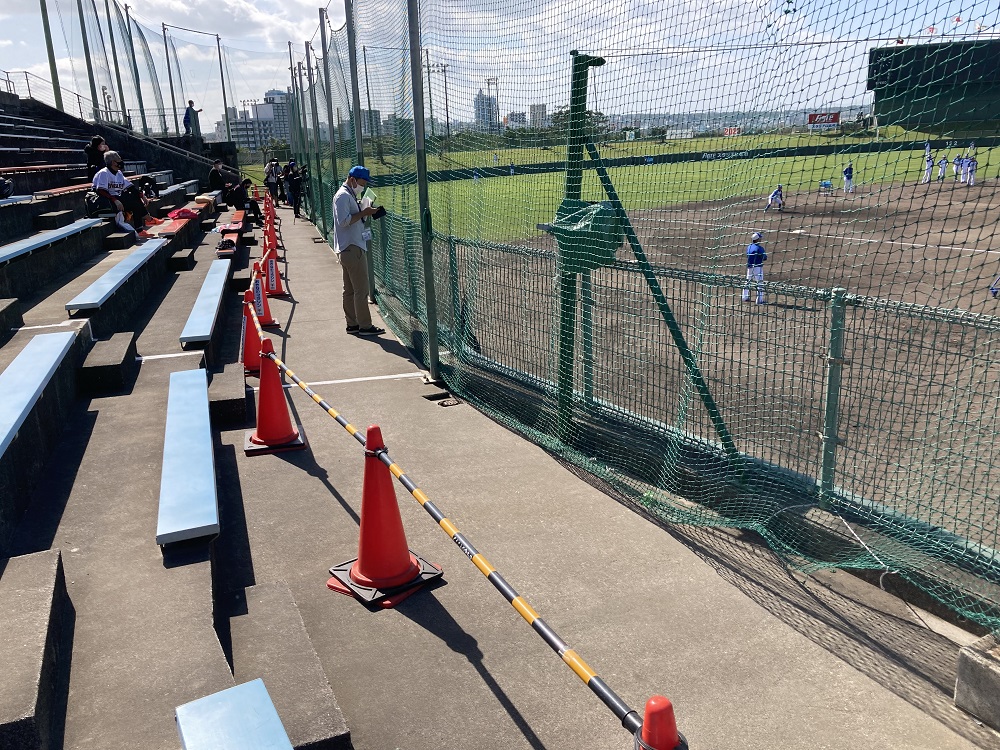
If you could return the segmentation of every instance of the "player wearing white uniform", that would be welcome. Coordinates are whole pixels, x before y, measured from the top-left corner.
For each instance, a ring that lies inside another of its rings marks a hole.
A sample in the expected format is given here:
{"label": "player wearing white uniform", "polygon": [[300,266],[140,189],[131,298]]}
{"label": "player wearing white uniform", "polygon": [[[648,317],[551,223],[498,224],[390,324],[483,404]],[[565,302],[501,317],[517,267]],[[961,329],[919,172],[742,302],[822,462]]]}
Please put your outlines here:
{"label": "player wearing white uniform", "polygon": [[747,282],[743,289],[741,297],[743,302],[749,302],[751,286],[756,286],[757,294],[756,301],[758,305],[766,303],[764,291],[763,262],[768,258],[762,244],[762,234],[756,231],[751,238],[752,242],[748,246],[746,251],[747,265]]}
{"label": "player wearing white uniform", "polygon": [[946,156],[942,156],[938,163],[938,170],[937,181],[943,181],[945,178],[947,166],[949,162]]}
{"label": "player wearing white uniform", "polygon": [[954,178],[956,182],[959,178],[962,167],[962,163],[963,159],[961,155],[956,155],[952,162]]}
{"label": "player wearing white uniform", "polygon": [[967,184],[971,186],[975,184],[975,175],[978,163],[974,156],[970,158],[966,159],[968,166],[968,177]]}
{"label": "player wearing white uniform", "polygon": [[778,211],[782,211],[784,202],[782,185],[779,184],[775,190],[769,195],[768,202],[764,209],[765,213],[773,204],[777,207]]}
{"label": "player wearing white uniform", "polygon": [[935,162],[934,161],[933,155],[928,153],[926,157],[924,174],[920,184],[925,184],[930,182],[933,168]]}
{"label": "player wearing white uniform", "polygon": [[843,171],[844,183],[844,190],[845,194],[852,193],[854,192],[853,179],[854,172],[852,163],[850,161],[847,166]]}
{"label": "player wearing white uniform", "polygon": [[968,183],[970,166],[973,159],[967,156],[963,158],[962,164],[961,183]]}

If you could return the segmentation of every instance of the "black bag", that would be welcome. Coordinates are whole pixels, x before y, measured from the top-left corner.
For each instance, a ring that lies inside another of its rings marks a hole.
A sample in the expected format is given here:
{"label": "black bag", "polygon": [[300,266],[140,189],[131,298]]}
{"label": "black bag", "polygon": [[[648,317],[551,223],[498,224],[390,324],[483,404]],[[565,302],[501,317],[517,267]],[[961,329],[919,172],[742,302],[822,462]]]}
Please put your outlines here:
{"label": "black bag", "polygon": [[11,197],[14,191],[14,183],[12,180],[0,177],[0,199],[5,199]]}

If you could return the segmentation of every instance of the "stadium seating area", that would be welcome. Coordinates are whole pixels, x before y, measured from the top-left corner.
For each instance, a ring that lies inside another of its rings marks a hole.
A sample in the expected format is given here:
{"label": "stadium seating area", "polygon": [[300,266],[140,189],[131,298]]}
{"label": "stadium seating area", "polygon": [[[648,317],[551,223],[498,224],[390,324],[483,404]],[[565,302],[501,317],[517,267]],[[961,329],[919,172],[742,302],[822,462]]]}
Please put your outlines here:
{"label": "stadium seating area", "polygon": [[[121,685],[118,703],[94,709],[126,721],[174,722],[173,709],[189,700],[190,692],[205,695],[234,686],[233,670],[213,622],[213,540],[220,532],[211,431],[245,424],[247,413],[243,366],[239,362],[241,288],[245,288],[252,231],[244,230],[243,241],[226,260],[216,260],[217,225],[239,220],[218,197],[196,201],[202,174],[178,174],[176,157],[163,159],[174,168],[157,171],[158,164],[131,165],[152,175],[161,189],[150,210],[159,218],[180,207],[195,213],[149,230],[159,236],[145,240],[119,230],[112,217],[86,218],[83,196],[88,186],[82,148],[89,140],[91,126],[49,122],[30,100],[21,100],[17,115],[12,113],[0,103],[0,174],[15,180],[15,194],[0,203],[0,475],[0,662],[5,663],[5,690],[0,691],[0,746],[26,748],[61,747],[71,664],[75,680],[108,682],[75,662],[74,632],[113,633],[121,617],[142,618],[145,643],[120,646],[121,659],[156,664],[146,694],[132,682]],[[70,589],[62,568],[65,556],[90,553],[97,568],[112,558],[146,580],[150,589],[135,593],[127,616],[120,611],[114,591],[92,593],[108,601],[88,604],[84,591]],[[121,480],[101,490],[76,480],[91,473],[106,478],[109,467],[125,464],[144,474],[162,472],[161,497],[146,497]],[[80,523],[88,528],[72,551],[54,544],[55,527],[66,528],[67,496],[83,494],[82,501],[97,503]],[[56,499],[36,493],[41,477],[69,476],[65,498]],[[119,539],[120,547],[98,551],[100,538]],[[282,601],[272,607],[282,618],[295,604]],[[87,699],[112,700],[115,687]],[[131,716],[133,705],[149,716]],[[133,430],[138,421],[153,427]]]}

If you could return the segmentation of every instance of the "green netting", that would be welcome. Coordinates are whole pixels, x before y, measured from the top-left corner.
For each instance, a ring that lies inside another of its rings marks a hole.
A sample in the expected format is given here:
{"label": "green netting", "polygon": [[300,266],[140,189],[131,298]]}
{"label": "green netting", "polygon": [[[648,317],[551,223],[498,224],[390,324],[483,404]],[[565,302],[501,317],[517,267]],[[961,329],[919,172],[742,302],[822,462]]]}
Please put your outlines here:
{"label": "green netting", "polygon": [[[658,1],[632,6],[424,0],[419,7],[424,154],[417,153],[406,2],[355,3],[357,74],[352,76],[343,29],[321,55],[323,74],[297,96],[305,131],[330,102],[351,111],[351,85],[358,87],[363,152],[379,201],[391,209],[370,243],[380,312],[396,334],[439,371],[449,388],[499,421],[595,475],[656,516],[668,521],[754,529],[794,566],[872,569],[905,578],[971,620],[1000,628],[998,495],[991,480],[997,440],[1000,245],[996,172],[1000,142],[1000,9],[975,1],[955,17],[946,6],[875,1],[804,5],[786,0],[705,8]],[[609,256],[604,240],[555,218],[596,201],[619,219],[627,239]],[[426,158],[432,242],[429,268],[425,268],[417,175],[418,157]],[[322,167],[324,198],[311,186],[320,228],[329,232],[329,198],[338,181]],[[767,253],[760,285],[746,254],[755,232]],[[323,146],[304,138],[297,153],[323,162]],[[341,178],[354,151],[338,149]],[[432,363],[431,332],[437,333],[439,362]],[[768,199],[780,183],[784,205]],[[437,298],[428,310],[427,277]]]}

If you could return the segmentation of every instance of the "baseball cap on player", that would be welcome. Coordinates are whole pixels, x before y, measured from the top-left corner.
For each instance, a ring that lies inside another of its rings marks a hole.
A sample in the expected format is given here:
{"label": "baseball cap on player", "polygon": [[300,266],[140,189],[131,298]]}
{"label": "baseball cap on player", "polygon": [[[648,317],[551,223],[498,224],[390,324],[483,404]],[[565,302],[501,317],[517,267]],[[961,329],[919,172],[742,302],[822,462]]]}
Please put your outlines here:
{"label": "baseball cap on player", "polygon": [[762,240],[763,236],[760,232],[756,232],[752,234],[751,238],[753,242],[758,242]]}

